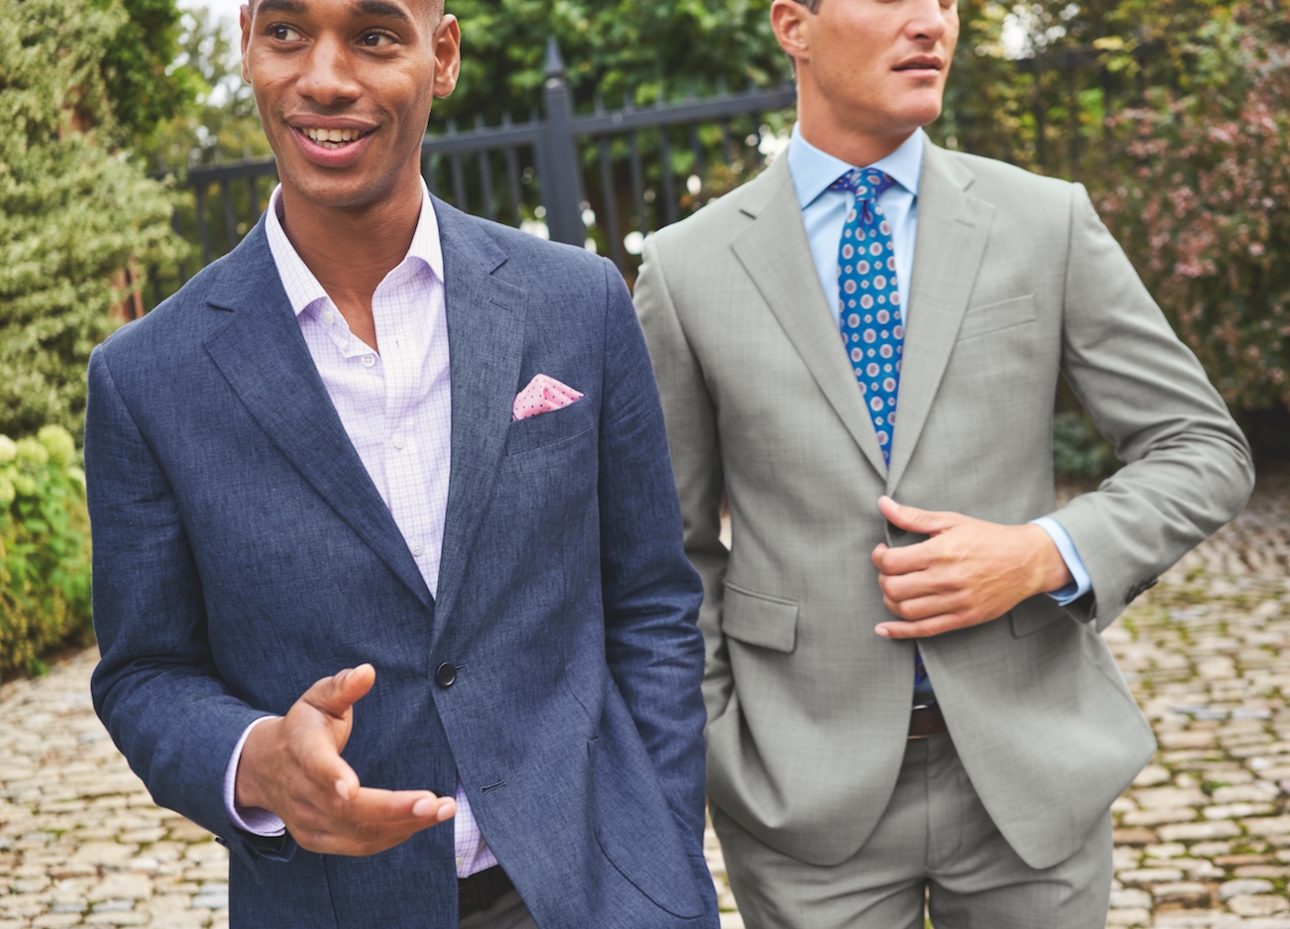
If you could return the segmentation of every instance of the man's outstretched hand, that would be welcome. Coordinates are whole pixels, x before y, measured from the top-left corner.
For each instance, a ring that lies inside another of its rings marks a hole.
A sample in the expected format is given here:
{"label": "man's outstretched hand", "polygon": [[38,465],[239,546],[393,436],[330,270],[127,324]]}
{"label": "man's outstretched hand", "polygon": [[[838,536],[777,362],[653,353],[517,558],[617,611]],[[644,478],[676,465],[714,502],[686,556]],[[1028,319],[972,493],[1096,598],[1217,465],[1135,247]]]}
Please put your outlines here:
{"label": "man's outstretched hand", "polygon": [[369,692],[375,681],[375,668],[368,663],[316,682],[293,706],[285,717],[257,724],[245,742],[236,777],[236,801],[239,806],[267,809],[281,818],[299,845],[312,852],[357,856],[370,856],[402,843],[418,832],[454,817],[456,802],[427,791],[389,791],[362,787],[353,769],[339,756],[350,736],[353,722],[353,704]]}
{"label": "man's outstretched hand", "polygon": [[1059,590],[1072,581],[1068,568],[1047,532],[1038,525],[1006,526],[947,512],[931,512],[900,505],[884,495],[878,503],[884,516],[899,528],[932,537],[922,543],[894,549],[880,543],[872,554],[887,609],[904,621],[882,622],[875,631],[884,638],[923,638],[987,622],[1005,614],[1019,602],[1037,594]]}

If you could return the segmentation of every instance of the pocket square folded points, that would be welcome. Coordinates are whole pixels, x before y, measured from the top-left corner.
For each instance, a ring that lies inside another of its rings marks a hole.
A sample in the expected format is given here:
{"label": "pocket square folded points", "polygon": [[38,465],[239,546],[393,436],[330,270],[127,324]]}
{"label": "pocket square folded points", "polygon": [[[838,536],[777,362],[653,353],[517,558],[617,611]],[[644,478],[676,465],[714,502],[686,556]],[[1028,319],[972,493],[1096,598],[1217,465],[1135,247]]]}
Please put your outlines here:
{"label": "pocket square folded points", "polygon": [[516,396],[513,406],[512,421],[522,420],[540,414],[564,408],[581,399],[585,395],[544,374],[539,374]]}

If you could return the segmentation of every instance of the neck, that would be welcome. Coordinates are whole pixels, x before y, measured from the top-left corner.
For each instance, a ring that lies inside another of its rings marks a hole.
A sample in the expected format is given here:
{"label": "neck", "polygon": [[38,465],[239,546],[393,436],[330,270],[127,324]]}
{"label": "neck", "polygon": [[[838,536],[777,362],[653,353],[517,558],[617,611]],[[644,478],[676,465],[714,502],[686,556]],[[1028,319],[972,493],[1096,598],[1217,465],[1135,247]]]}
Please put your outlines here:
{"label": "neck", "polygon": [[808,70],[799,66],[798,123],[802,137],[814,147],[853,166],[866,167],[893,153],[918,130],[919,126],[903,124],[880,124],[868,121],[831,100],[816,87]]}
{"label": "neck", "polygon": [[357,209],[330,207],[311,202],[286,183],[282,186],[283,228],[294,249],[325,290],[339,305],[348,297],[363,296],[368,300],[385,276],[403,260],[411,244],[421,212],[422,200],[419,173],[413,172],[400,180],[390,195],[376,203]]}

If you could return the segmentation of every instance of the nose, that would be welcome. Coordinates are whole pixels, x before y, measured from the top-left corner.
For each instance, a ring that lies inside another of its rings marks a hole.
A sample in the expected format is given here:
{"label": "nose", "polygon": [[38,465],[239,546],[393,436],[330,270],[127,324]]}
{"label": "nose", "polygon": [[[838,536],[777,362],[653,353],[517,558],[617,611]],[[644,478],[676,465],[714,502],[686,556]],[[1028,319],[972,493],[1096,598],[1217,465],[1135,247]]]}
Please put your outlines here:
{"label": "nose", "polygon": [[297,92],[322,106],[331,106],[358,98],[360,88],[352,73],[352,63],[342,42],[329,36],[321,36],[309,51],[305,69],[297,83]]}
{"label": "nose", "polygon": [[955,11],[955,7],[946,8],[940,0],[914,0],[912,14],[906,28],[906,33],[909,38],[921,41],[937,42],[945,35],[947,28],[947,17]]}

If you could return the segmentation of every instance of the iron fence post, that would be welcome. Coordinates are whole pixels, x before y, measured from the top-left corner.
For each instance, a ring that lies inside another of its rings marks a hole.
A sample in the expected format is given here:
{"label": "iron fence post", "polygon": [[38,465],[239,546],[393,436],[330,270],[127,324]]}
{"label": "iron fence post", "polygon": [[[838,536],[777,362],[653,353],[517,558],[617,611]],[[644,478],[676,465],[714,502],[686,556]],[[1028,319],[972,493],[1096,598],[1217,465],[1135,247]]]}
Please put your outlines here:
{"label": "iron fence post", "polygon": [[548,40],[546,59],[546,79],[543,96],[546,119],[544,128],[547,172],[538,176],[542,188],[542,199],[547,212],[545,217],[551,240],[582,247],[586,238],[586,230],[582,220],[579,159],[573,122],[572,100],[565,78],[565,66],[555,38]]}

